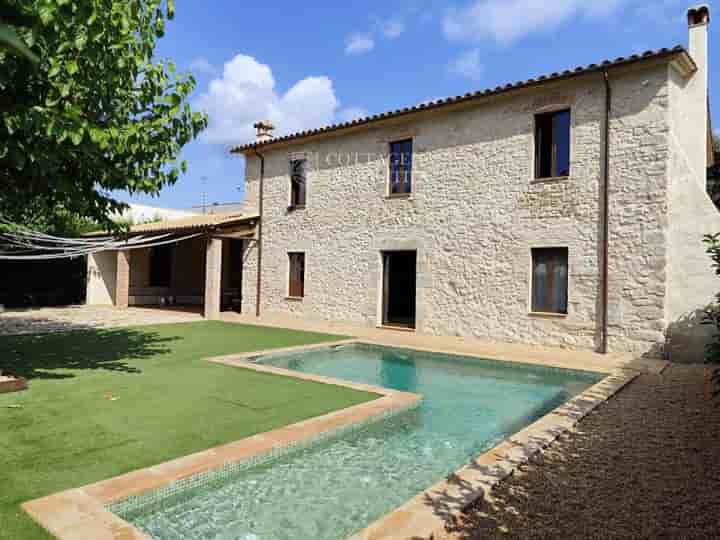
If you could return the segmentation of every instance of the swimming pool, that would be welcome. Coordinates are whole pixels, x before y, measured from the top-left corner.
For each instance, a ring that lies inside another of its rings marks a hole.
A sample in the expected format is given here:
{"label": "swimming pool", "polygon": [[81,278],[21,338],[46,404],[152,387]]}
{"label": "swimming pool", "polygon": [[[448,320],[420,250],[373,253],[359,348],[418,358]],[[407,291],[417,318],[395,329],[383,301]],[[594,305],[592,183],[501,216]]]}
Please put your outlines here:
{"label": "swimming pool", "polygon": [[259,358],[259,362],[289,369],[421,394],[425,397],[418,407],[291,452],[259,462],[214,481],[144,504],[110,507],[115,512],[157,540],[198,538],[209,539],[265,540],[310,538],[320,540],[341,539],[357,532],[493,446],[599,381],[604,376],[591,373],[359,344]]}

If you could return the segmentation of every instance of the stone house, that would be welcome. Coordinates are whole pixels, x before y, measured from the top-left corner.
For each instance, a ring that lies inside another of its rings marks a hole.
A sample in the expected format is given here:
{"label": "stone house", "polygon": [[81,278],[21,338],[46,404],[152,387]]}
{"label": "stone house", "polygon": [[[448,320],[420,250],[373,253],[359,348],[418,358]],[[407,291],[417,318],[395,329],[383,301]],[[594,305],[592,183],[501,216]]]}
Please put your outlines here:
{"label": "stone house", "polygon": [[705,191],[706,170],[713,163],[708,98],[707,32],[711,15],[706,5],[688,10],[689,45],[635,55],[301,133],[273,137],[270,123],[258,122],[258,140],[232,150],[245,156],[246,215],[258,216],[243,244],[241,291],[243,312],[272,313],[410,330],[427,334],[463,336],[612,352],[668,355],[676,359],[700,358],[707,327],[699,326],[699,314],[719,287],[701,240],[704,233],[720,231],[720,215]]}

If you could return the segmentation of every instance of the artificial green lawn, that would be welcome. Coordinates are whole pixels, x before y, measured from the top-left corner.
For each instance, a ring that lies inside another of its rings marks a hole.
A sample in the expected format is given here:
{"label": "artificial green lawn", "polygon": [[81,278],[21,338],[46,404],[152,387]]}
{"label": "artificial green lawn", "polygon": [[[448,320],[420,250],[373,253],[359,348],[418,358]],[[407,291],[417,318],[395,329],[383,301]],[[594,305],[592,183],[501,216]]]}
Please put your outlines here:
{"label": "artificial green lawn", "polygon": [[226,354],[336,340],[337,336],[217,322],[201,322],[118,329],[79,331],[57,334],[0,337],[0,365],[29,378],[29,391],[0,395],[0,538],[13,540],[50,537],[22,511],[18,504],[51,493],[105,479],[365,401],[377,396],[338,387],[208,363],[204,358]]}

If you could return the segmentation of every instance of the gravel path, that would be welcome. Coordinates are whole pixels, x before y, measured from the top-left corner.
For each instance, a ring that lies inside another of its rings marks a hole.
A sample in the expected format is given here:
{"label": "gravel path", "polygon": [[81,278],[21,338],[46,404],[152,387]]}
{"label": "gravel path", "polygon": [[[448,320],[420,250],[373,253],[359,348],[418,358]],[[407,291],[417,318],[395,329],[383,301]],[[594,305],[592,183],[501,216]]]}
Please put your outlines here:
{"label": "gravel path", "polygon": [[489,498],[479,501],[450,535],[453,539],[520,538],[720,538],[720,397],[714,398],[709,367],[670,365],[662,375],[643,374],[612,399],[585,418],[577,427],[577,431],[563,437],[541,456],[496,488]]}

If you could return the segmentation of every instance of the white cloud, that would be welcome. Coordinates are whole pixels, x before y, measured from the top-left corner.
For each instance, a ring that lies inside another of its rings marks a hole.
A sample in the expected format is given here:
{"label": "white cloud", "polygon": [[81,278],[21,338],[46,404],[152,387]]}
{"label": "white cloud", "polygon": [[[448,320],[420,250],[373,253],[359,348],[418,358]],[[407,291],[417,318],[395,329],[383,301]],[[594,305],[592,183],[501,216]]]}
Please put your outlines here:
{"label": "white cloud", "polygon": [[405,28],[404,23],[398,20],[393,20],[387,22],[382,25],[382,32],[385,37],[389,39],[393,39],[398,37],[404,32]]}
{"label": "white cloud", "polygon": [[642,20],[649,21],[658,26],[665,26],[676,25],[678,27],[687,22],[686,16],[686,12],[684,8],[687,4],[679,0],[669,0],[659,1],[658,1],[636,7],[636,20]]}
{"label": "white cloud", "polygon": [[348,38],[346,46],[345,53],[351,55],[363,54],[372,50],[375,45],[374,39],[369,34],[354,34]]}
{"label": "white cloud", "polygon": [[203,74],[212,76],[216,75],[218,71],[216,67],[210,63],[206,57],[201,56],[196,58],[190,63],[189,67],[191,71],[197,74]]}
{"label": "white cloud", "polygon": [[472,49],[461,54],[448,65],[448,71],[453,74],[459,75],[474,81],[479,80],[482,76],[484,69],[481,63],[479,49]]}
{"label": "white cloud", "polygon": [[444,35],[451,40],[474,41],[485,39],[491,39],[501,43],[509,43],[537,31],[545,31],[553,29],[575,17],[595,18],[608,17],[628,0],[474,0],[468,7],[461,9],[452,9],[447,12],[443,21]]}
{"label": "white cloud", "polygon": [[340,122],[347,122],[369,116],[368,110],[360,107],[347,107],[339,111],[337,115],[337,120]]}
{"label": "white cloud", "polygon": [[239,54],[224,65],[222,77],[214,79],[209,83],[207,91],[199,96],[196,105],[209,113],[209,125],[202,136],[205,141],[214,144],[239,144],[253,141],[255,134],[252,125],[260,119],[269,119],[276,127],[276,135],[286,134],[334,123],[339,103],[335,95],[332,81],[325,76],[308,77],[299,81],[283,94],[279,93],[270,67],[249,56]]}

